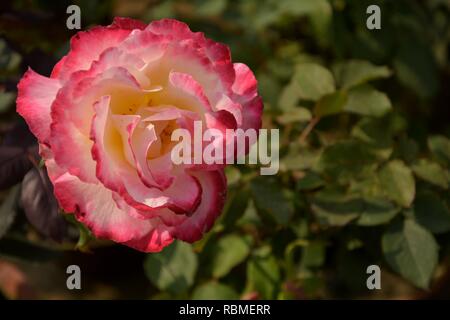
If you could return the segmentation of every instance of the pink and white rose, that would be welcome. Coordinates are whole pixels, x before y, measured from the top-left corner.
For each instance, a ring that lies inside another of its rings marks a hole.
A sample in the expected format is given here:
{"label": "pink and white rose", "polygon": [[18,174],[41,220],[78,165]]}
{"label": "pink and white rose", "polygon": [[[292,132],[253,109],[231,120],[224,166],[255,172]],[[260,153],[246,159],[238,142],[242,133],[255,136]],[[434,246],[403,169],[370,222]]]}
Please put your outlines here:
{"label": "pink and white rose", "polygon": [[59,203],[64,211],[72,213],[98,237],[112,240],[145,252],[158,252],[175,239],[191,242],[199,240],[211,227],[223,208],[226,192],[226,181],[222,165],[174,165],[169,156],[174,143],[170,140],[171,132],[177,128],[192,130],[192,122],[200,120],[205,128],[228,129],[260,129],[263,103],[257,92],[257,82],[249,67],[240,63],[232,63],[228,47],[206,38],[203,33],[192,32],[186,24],[175,20],[165,19],[146,24],[127,18],[116,18],[111,25],[77,33],[72,39],[69,53],[58,62],[49,77],[42,76],[29,69],[18,84],[17,111],[23,116],[36,137]]}

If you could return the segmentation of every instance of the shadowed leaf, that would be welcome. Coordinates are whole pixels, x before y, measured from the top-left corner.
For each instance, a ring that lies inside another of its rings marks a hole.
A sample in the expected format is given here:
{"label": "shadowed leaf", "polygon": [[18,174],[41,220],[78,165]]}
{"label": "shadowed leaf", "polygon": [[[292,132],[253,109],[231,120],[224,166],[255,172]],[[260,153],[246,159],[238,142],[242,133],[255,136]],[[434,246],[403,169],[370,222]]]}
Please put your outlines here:
{"label": "shadowed leaf", "polygon": [[60,214],[58,205],[53,193],[53,187],[47,175],[45,168],[34,168],[27,173],[22,183],[21,202],[28,220],[40,233],[57,241],[62,241],[67,232],[67,223],[62,214]]}

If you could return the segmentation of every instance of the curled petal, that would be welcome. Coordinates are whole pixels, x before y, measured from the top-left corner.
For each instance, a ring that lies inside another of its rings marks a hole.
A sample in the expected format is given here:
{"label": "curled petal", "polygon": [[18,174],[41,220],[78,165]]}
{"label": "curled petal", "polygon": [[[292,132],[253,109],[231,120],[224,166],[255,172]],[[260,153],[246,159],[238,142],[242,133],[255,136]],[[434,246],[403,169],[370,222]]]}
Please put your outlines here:
{"label": "curled petal", "polygon": [[195,212],[181,224],[175,227],[174,226],[173,235],[177,238],[189,242],[194,242],[200,239],[204,233],[210,230],[215,220],[220,214],[225,202],[226,194],[226,179],[222,170],[215,171],[196,171],[192,173],[197,179],[201,185],[203,192],[200,204]]}
{"label": "curled petal", "polygon": [[177,72],[171,72],[169,75],[169,80],[173,87],[179,89],[189,96],[193,97],[199,101],[202,106],[204,110],[211,110],[211,107],[209,101],[204,92],[202,87],[191,75]]}
{"label": "curled petal", "polygon": [[257,81],[253,73],[245,64],[239,63],[233,63],[235,74],[235,80],[232,87],[234,93],[245,98],[245,100],[249,100],[253,98],[257,95]]}
{"label": "curled petal", "polygon": [[[113,199],[114,193],[99,184],[86,183],[60,168],[53,159],[51,150],[45,146],[41,146],[41,153],[45,158],[49,176],[54,186],[55,195],[61,207],[67,212],[73,212],[78,220],[86,225],[93,232],[96,237],[109,239],[124,244],[141,251],[148,252],[158,252],[173,241],[173,237],[171,234],[172,228],[161,222],[159,218],[148,220],[139,219],[128,214],[133,209],[123,203],[123,207],[119,208]],[[164,216],[169,216],[166,212]]]}
{"label": "curled petal", "polygon": [[[168,207],[180,213],[188,213],[193,211],[198,205],[201,193],[201,190],[194,178],[186,177],[182,176],[163,192],[157,188],[150,188],[142,183],[135,169],[130,167],[120,152],[114,152],[114,140],[110,139],[115,135],[111,117],[111,112],[109,107],[110,97],[105,95],[95,106],[96,114],[93,121],[92,126],[91,138],[94,142],[92,149],[92,156],[97,163],[96,168],[96,173],[97,177],[106,187],[119,194],[124,198],[129,205],[135,207],[136,209],[145,211]],[[183,184],[189,188],[188,192],[180,192],[180,188]]]}
{"label": "curled petal", "polygon": [[38,74],[29,68],[18,85],[17,112],[24,117],[31,130],[41,143],[47,141],[50,135],[50,127],[51,123],[50,108],[61,86],[59,80],[45,77]]}
{"label": "curled petal", "polygon": [[80,70],[87,70],[91,66],[92,62],[96,60],[105,49],[116,46],[124,40],[129,34],[131,30],[100,27],[96,27],[86,31],[79,32],[71,38],[70,45],[70,50],[68,54],[64,59],[62,63],[57,65],[57,68],[54,69],[51,76],[53,78],[58,78],[64,81],[68,80],[71,74]]}
{"label": "curled petal", "polygon": [[[101,88],[110,85],[120,85],[122,89],[127,86],[130,93],[138,87],[136,80],[123,68],[113,68],[95,78],[85,78],[81,77],[78,82],[74,79],[62,89],[59,92],[52,106],[52,120],[50,138],[50,143],[57,163],[66,169],[73,175],[75,175],[85,182],[92,182],[96,181],[95,174],[95,163],[92,158],[91,153],[92,142],[89,137],[92,118],[94,117],[93,103],[99,98],[102,91]],[[94,86],[98,89],[95,94],[87,95],[87,90],[93,90]],[[75,79],[78,75],[73,76]]]}
{"label": "curled petal", "polygon": [[234,116],[237,128],[242,126],[243,119],[242,112],[242,106],[238,103],[232,101],[228,96],[224,95],[223,94],[221,98],[215,106],[216,110],[224,110],[230,113]]}
{"label": "curled petal", "polygon": [[111,122],[110,100],[110,96],[104,96],[95,106],[96,113],[92,125],[91,138],[94,143],[92,149],[92,156],[97,163],[96,168],[96,174],[98,179],[108,188],[122,195],[127,201],[131,205],[142,210],[149,210],[163,207],[168,205],[169,197],[165,196],[156,188],[149,188],[144,185],[139,178],[135,170],[123,159],[120,145],[118,149],[111,145],[118,142],[112,139],[116,133],[114,127]]}

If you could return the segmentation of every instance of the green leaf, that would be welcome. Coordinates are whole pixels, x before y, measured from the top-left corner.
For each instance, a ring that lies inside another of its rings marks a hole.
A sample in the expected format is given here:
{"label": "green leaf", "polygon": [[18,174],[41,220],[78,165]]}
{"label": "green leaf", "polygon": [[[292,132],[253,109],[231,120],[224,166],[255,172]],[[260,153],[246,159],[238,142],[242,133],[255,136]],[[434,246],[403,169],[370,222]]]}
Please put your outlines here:
{"label": "green leaf", "polygon": [[363,211],[364,205],[363,201],[358,197],[347,195],[339,191],[324,189],[324,190],[317,192],[313,198],[311,208],[318,220],[320,224],[332,226],[343,226],[358,218],[359,214]]}
{"label": "green leaf", "polygon": [[299,98],[307,100],[317,101],[322,97],[329,94],[333,93],[335,90],[335,85],[333,77],[329,70],[317,64],[311,63],[305,63],[297,66],[295,73],[292,80],[295,85],[297,86]]}
{"label": "green leaf", "polygon": [[208,282],[201,285],[195,289],[192,295],[192,300],[238,300],[239,296],[234,289],[226,285],[220,283],[214,282]]}
{"label": "green leaf", "polygon": [[450,139],[444,136],[440,135],[436,135],[428,138],[428,146],[437,159],[448,166],[450,166]]}
{"label": "green leaf", "polygon": [[316,104],[314,110],[314,114],[318,117],[322,117],[337,114],[341,112],[346,104],[348,99],[348,94],[344,91],[339,91],[323,96]]}
{"label": "green leaf", "polygon": [[383,117],[382,119],[376,118],[363,118],[354,126],[351,133],[353,137],[378,149],[388,149],[392,147],[392,134],[390,129],[386,125],[386,121]]}
{"label": "green leaf", "polygon": [[442,168],[439,164],[426,159],[421,159],[413,164],[412,167],[413,172],[420,178],[428,182],[441,187],[448,190],[448,170]]}
{"label": "green leaf", "polygon": [[306,175],[299,180],[298,181],[296,185],[296,190],[302,191],[307,190],[311,190],[316,189],[323,186],[325,182],[322,179],[318,174],[311,171],[310,171],[306,173]]}
{"label": "green leaf", "polygon": [[237,190],[232,190],[229,194],[227,201],[229,203],[225,208],[223,213],[221,222],[225,227],[230,229],[235,227],[235,223],[243,216],[248,206],[249,200],[249,192],[246,188],[245,190],[239,189],[235,189]]}
{"label": "green leaf", "polygon": [[306,122],[310,121],[312,117],[311,113],[308,109],[301,107],[297,107],[290,110],[277,117],[277,121],[281,124],[287,124],[297,122]]}
{"label": "green leaf", "polygon": [[373,170],[376,158],[370,151],[368,147],[357,141],[350,140],[346,141],[341,141],[327,147],[322,153],[316,168],[328,175],[329,175],[340,183],[346,183],[368,172]]}
{"label": "green leaf", "polygon": [[282,187],[277,181],[266,176],[260,176],[251,181],[250,187],[256,207],[266,213],[277,223],[282,225],[286,225],[292,217],[294,209],[288,190],[282,188]]}
{"label": "green leaf", "polygon": [[154,285],[161,290],[165,290],[176,294],[184,292],[193,284],[198,265],[197,256],[192,250],[192,246],[180,241],[176,241],[176,242],[167,247],[160,253],[148,254],[144,263],[144,269],[147,276]]}
{"label": "green leaf", "polygon": [[[284,106],[279,103],[281,87],[280,83],[272,76],[266,73],[259,73],[257,75],[259,91],[260,91],[265,105],[265,110],[267,104],[270,109],[278,107],[284,109]],[[295,100],[292,106],[294,106],[297,101]],[[297,95],[295,95],[295,99],[299,99]]]}
{"label": "green leaf", "polygon": [[250,247],[248,241],[244,238],[234,234],[230,234],[221,238],[215,243],[213,245],[212,252],[213,250],[213,255],[211,259],[212,263],[212,275],[216,278],[220,278],[226,275],[236,266],[244,261],[248,256],[250,251]]}
{"label": "green leaf", "polygon": [[284,111],[289,111],[294,110],[300,98],[298,87],[297,83],[291,82],[286,86],[285,86],[281,92],[281,93],[278,100],[278,108]]}
{"label": "green leaf", "polygon": [[387,95],[375,89],[368,85],[362,85],[349,90],[347,102],[343,108],[343,110],[349,112],[367,116],[381,117],[391,110],[392,106],[390,101]]}
{"label": "green leaf", "polygon": [[347,194],[342,190],[329,188],[319,191],[312,199],[312,209],[318,218],[321,224],[335,226],[342,226],[347,224],[356,219],[356,223],[361,226],[372,226],[386,223],[392,219],[400,210],[399,208],[388,201],[379,197],[369,196],[363,196],[359,194]]}
{"label": "green leaf", "polygon": [[342,88],[348,89],[350,88],[370,81],[376,79],[389,77],[392,74],[388,67],[382,66],[377,66],[367,61],[363,60],[350,60],[350,61],[343,63],[338,64],[333,68],[336,79]]}
{"label": "green leaf", "polygon": [[300,147],[292,143],[290,147],[289,152],[281,159],[280,164],[280,171],[293,170],[303,170],[310,169],[316,165],[319,159],[320,155],[320,151]]}
{"label": "green leaf", "polygon": [[413,214],[414,219],[421,225],[423,226],[433,233],[439,234],[444,233],[450,230],[450,212],[445,203],[435,194],[430,192],[420,193],[416,198],[414,203]]}
{"label": "green leaf", "polygon": [[376,156],[380,160],[384,161],[389,159],[393,152],[393,134],[391,129],[387,123],[385,123],[389,120],[384,117],[382,118],[378,118],[364,117],[354,126],[350,134],[357,139],[367,144],[368,148],[372,154]]}
{"label": "green leaf", "polygon": [[404,207],[409,207],[414,199],[415,193],[415,181],[411,170],[405,165],[403,161],[399,160],[392,160],[380,170],[379,175],[380,182],[383,189],[384,189],[387,196],[388,197],[400,205]]}
{"label": "green leaf", "polygon": [[270,254],[270,250],[266,250],[266,248],[261,248],[253,254],[247,265],[247,280],[246,291],[248,292],[257,291],[262,299],[274,299],[279,289],[280,281],[280,272],[277,260],[274,256]]}
{"label": "green leaf", "polygon": [[399,213],[400,209],[387,200],[375,198],[365,198],[364,201],[364,207],[362,212],[356,223],[361,226],[374,226],[383,224],[387,223],[395,217]]}
{"label": "green leaf", "polygon": [[420,288],[427,289],[429,285],[438,261],[438,252],[439,248],[432,234],[422,227],[410,219],[406,219],[404,222],[398,221],[392,224],[387,231],[383,234],[382,241],[382,247],[385,258],[389,265],[397,272],[415,285]]}
{"label": "green leaf", "polygon": [[303,248],[301,260],[301,266],[305,268],[309,268],[320,267],[324,264],[326,251],[325,243],[317,241],[308,244]]}
{"label": "green leaf", "polygon": [[348,189],[349,194],[353,194],[358,195],[362,197],[370,199],[371,198],[384,198],[385,196],[383,191],[380,185],[380,181],[376,172],[372,172],[365,176],[360,179],[355,179],[350,181],[350,185]]}
{"label": "green leaf", "polygon": [[245,209],[244,213],[236,223],[239,226],[249,225],[254,226],[261,226],[262,222],[260,216],[259,216],[256,208],[255,207],[253,199],[250,198],[247,206]]}
{"label": "green leaf", "polygon": [[331,4],[326,0],[309,0],[320,4],[320,7],[309,14],[310,23],[314,32],[315,39],[317,40],[319,46],[324,47],[328,46],[332,37],[331,26],[333,14],[333,10]]}

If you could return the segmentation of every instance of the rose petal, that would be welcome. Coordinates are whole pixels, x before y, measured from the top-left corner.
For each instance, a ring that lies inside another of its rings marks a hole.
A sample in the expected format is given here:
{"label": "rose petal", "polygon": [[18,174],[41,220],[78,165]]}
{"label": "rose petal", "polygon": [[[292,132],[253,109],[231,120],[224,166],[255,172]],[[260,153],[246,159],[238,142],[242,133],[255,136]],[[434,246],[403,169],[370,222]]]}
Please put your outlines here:
{"label": "rose petal", "polygon": [[233,92],[238,95],[244,97],[247,101],[254,98],[257,94],[257,81],[252,71],[245,64],[239,63],[234,63],[233,65],[235,73],[235,80],[232,87]]}
{"label": "rose petal", "polygon": [[217,217],[219,216],[223,208],[226,196],[226,179],[222,170],[216,171],[196,171],[192,173],[198,180],[202,187],[203,192],[200,204],[196,211],[180,225],[175,227],[173,231],[174,237],[189,242],[194,242],[200,239],[205,232],[209,231]]}
{"label": "rose petal", "polygon": [[112,24],[108,27],[113,28],[115,28],[131,30],[138,29],[142,30],[146,28],[147,25],[141,21],[125,17],[115,17]]}
{"label": "rose petal", "polygon": [[123,29],[119,29],[103,27],[95,27],[87,31],[83,31],[79,32],[72,37],[70,43],[70,50],[64,61],[55,68],[52,73],[52,78],[56,77],[64,81],[68,80],[71,74],[77,71],[90,69],[89,68],[94,60],[95,61],[105,49],[116,46],[126,38],[129,34],[131,30]]}
{"label": "rose petal", "polygon": [[18,85],[17,112],[24,117],[30,129],[40,142],[44,142],[47,141],[50,135],[50,127],[51,123],[50,108],[61,86],[59,80],[49,78],[39,75],[29,68],[21,80]]}
{"label": "rose petal", "polygon": [[64,173],[62,169],[58,166],[52,157],[51,150],[45,147],[41,150],[45,156],[48,172],[54,186],[55,195],[61,207],[67,212],[73,212],[78,220],[84,224],[93,232],[96,237],[109,239],[129,246],[141,251],[148,252],[158,252],[173,241],[171,233],[171,228],[163,224],[158,218],[149,220],[143,220],[131,216],[127,213],[133,209],[122,202],[122,208],[118,207],[113,199],[114,193],[104,187],[100,184],[85,183],[69,173]]}

